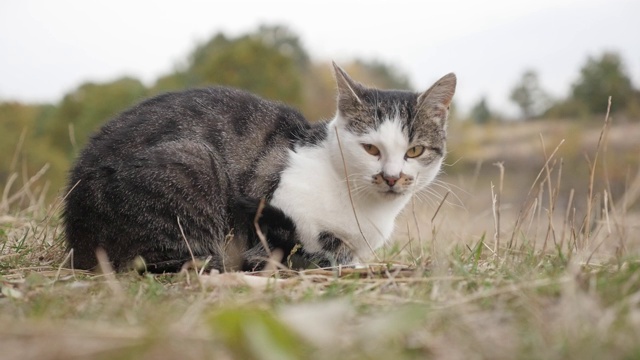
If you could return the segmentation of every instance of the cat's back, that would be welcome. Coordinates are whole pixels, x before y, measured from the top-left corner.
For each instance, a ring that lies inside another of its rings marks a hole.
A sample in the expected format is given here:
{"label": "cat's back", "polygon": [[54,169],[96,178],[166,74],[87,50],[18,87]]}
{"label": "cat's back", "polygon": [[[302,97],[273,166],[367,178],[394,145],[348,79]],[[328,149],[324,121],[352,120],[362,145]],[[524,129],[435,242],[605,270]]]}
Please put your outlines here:
{"label": "cat's back", "polygon": [[86,149],[90,150],[104,144],[111,152],[139,150],[165,142],[175,141],[180,139],[205,140],[221,148],[231,144],[254,143],[268,136],[279,135],[286,137],[294,137],[309,126],[299,111],[280,103],[263,99],[245,91],[223,87],[210,87],[162,94],[144,101],[123,112],[107,123],[92,138]]}

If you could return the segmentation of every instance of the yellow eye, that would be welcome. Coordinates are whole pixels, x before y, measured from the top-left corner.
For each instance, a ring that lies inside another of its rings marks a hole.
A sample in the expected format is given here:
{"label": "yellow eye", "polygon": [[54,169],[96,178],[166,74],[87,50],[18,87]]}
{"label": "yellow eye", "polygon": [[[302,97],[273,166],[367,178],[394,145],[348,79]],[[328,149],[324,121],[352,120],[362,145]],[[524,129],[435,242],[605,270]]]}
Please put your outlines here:
{"label": "yellow eye", "polygon": [[376,156],[380,155],[380,150],[375,146],[371,144],[362,144],[363,148],[371,155]]}
{"label": "yellow eye", "polygon": [[424,150],[425,150],[424,146],[418,145],[416,145],[408,150],[405,155],[408,158],[414,158],[418,157],[423,154]]}

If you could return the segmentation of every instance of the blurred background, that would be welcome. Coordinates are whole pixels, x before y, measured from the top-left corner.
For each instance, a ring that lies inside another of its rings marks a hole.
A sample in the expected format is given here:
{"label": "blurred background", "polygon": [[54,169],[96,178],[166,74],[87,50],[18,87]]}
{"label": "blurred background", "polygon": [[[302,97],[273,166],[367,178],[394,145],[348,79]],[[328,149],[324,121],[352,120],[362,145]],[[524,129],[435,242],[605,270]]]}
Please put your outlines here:
{"label": "blurred background", "polygon": [[[586,201],[591,165],[607,108],[608,96],[612,96],[610,133],[606,153],[598,166],[597,188],[606,188],[613,199],[622,199],[638,170],[640,151],[640,2],[619,0],[557,0],[515,1],[502,0],[429,2],[391,1],[244,1],[222,2],[198,1],[4,1],[0,5],[0,186],[5,196],[29,181],[50,200],[64,192],[66,172],[92,132],[111,117],[140,100],[162,92],[219,84],[237,87],[298,107],[311,121],[331,118],[335,110],[335,86],[330,64],[333,59],[360,82],[374,86],[422,91],[447,72],[455,72],[459,80],[450,122],[449,153],[441,184],[427,200],[433,210],[448,191],[447,206],[491,220],[491,185],[500,183],[498,161],[505,168],[502,205],[506,210],[526,198],[545,160],[562,141],[553,161],[553,176],[562,176],[556,195],[557,206],[576,206]],[[11,206],[20,207],[19,196]]]}

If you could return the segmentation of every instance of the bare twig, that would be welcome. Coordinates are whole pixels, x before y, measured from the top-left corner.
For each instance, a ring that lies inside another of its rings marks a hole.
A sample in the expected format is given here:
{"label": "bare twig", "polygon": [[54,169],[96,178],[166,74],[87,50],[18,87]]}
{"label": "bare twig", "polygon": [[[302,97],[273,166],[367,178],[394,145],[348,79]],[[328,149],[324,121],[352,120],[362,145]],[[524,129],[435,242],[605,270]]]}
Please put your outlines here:
{"label": "bare twig", "polygon": [[500,236],[500,211],[501,197],[503,189],[504,175],[504,165],[501,161],[493,164],[498,167],[500,172],[500,179],[498,193],[494,195],[494,191],[493,182],[491,185],[492,196],[493,206],[494,224],[495,228],[494,241],[495,239],[493,252],[495,256],[499,256]]}
{"label": "bare twig", "polygon": [[98,261],[99,267],[103,275],[106,279],[106,283],[111,290],[115,297],[122,303],[125,299],[125,294],[120,283],[117,280],[115,276],[115,272],[108,258],[107,254],[104,249],[98,248],[96,251],[96,256]]}
{"label": "bare twig", "polygon": [[445,202],[447,198],[451,192],[449,191],[447,191],[447,192],[442,199],[440,203],[436,209],[433,216],[432,215],[431,222],[433,223],[435,219],[441,208]]}
{"label": "bare twig", "polygon": [[[71,258],[72,260],[73,250],[72,248],[67,254],[63,260],[58,267],[55,277],[51,284],[53,285],[59,278],[63,267]],[[75,278],[75,273],[74,276]]]}
{"label": "bare twig", "polygon": [[[415,206],[415,200],[413,197],[411,200],[412,211],[412,215],[417,232],[418,239],[418,243],[420,246],[420,250],[421,258],[424,254],[424,250],[422,244],[422,240],[421,231],[418,219],[417,218]],[[413,240],[411,236],[409,236],[409,243],[410,245]],[[409,232],[409,227],[407,223],[407,229]]]}
{"label": "bare twig", "polygon": [[77,146],[75,134],[75,129],[74,124],[70,122],[68,125],[69,136],[70,142],[75,153],[76,152],[77,152],[78,147]]}
{"label": "bare twig", "polygon": [[265,199],[261,199],[256,212],[254,219],[254,225],[257,235],[269,258],[271,258],[272,254],[265,236],[261,230],[259,223],[259,220],[262,215],[266,202]]}
{"label": "bare twig", "polygon": [[355,206],[352,195],[351,187],[350,186],[349,175],[346,162],[344,155],[342,146],[337,127],[334,127],[338,144],[340,152],[344,170],[344,174],[346,181],[348,193],[349,198],[354,216],[358,229],[364,241],[369,248],[371,252],[378,261],[380,260],[364,234],[358,218],[357,212]]}
{"label": "bare twig", "polygon": [[8,196],[11,188],[13,184],[17,179],[18,177],[17,173],[12,173],[9,177],[5,185],[0,204],[0,209],[3,210],[8,210],[9,208],[9,200]]}
{"label": "bare twig", "polygon": [[588,188],[587,211],[586,220],[584,231],[584,245],[589,246],[591,231],[591,219],[593,208],[593,206],[595,174],[598,156],[600,152],[601,147],[603,144],[603,139],[608,132],[610,108],[611,108],[611,96],[609,96],[608,101],[607,109],[603,125],[597,145],[595,154],[593,162],[590,166],[590,174]]}
{"label": "bare twig", "polygon": [[[548,218],[547,230],[543,244],[542,253],[545,253],[547,246],[548,241],[550,236],[553,236],[554,242],[556,244],[555,237],[555,229],[553,225],[553,216],[555,208],[556,190],[555,192],[552,186],[551,175],[551,170],[549,166],[549,162],[545,161],[545,165],[544,168],[546,173],[545,180],[547,184],[548,192],[548,199],[549,203],[547,212]],[[547,160],[546,148],[542,134],[539,133],[542,150],[546,160]],[[552,166],[555,167],[555,160]],[[559,184],[560,179],[559,177],[558,182]]]}
{"label": "bare twig", "polygon": [[[565,232],[568,224],[569,224],[574,195],[575,191],[576,190],[572,188],[570,191],[569,198],[567,203],[567,207],[565,213],[562,230],[560,244],[560,249],[562,249],[565,239]],[[570,239],[571,235],[569,233],[569,241],[567,241],[568,247],[567,251],[568,250],[570,249]],[[573,222],[571,222],[571,224],[570,228],[574,227],[573,226]]]}
{"label": "bare twig", "polygon": [[25,126],[22,131],[15,149],[11,164],[8,170],[12,172],[16,170],[15,169],[18,159],[20,153],[27,133],[27,129]]}
{"label": "bare twig", "polygon": [[180,217],[177,217],[177,223],[182,237],[184,241],[192,259],[193,265],[195,269],[196,273],[199,273],[198,268],[194,254],[187,239],[180,221]]}

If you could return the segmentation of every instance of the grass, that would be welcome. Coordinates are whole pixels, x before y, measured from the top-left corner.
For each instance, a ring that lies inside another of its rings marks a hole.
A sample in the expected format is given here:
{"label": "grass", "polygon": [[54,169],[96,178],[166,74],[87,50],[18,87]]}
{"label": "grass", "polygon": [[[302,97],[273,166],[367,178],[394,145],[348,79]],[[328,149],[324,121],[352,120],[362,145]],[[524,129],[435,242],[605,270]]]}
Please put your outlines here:
{"label": "grass", "polygon": [[[582,174],[591,185],[587,193],[560,194],[563,182],[562,161],[554,155],[557,144],[541,144],[544,166],[526,183],[524,200],[515,204],[502,194],[511,186],[509,168],[492,179],[493,186],[477,199],[459,188],[454,195],[444,193],[428,207],[412,207],[399,222],[398,241],[377,253],[382,262],[361,268],[272,272],[260,274],[235,273],[202,275],[190,272],[169,275],[97,274],[63,268],[66,255],[59,227],[59,202],[46,206],[31,181],[23,181],[23,188],[5,191],[0,210],[0,358],[126,358],[359,359],[405,358],[476,359],[542,358],[547,359],[640,359],[640,244],[631,195],[614,199],[606,188],[592,185],[598,180],[607,184],[607,172],[595,171],[606,150],[609,122],[605,122],[602,139],[587,155],[591,172]],[[628,193],[634,193],[631,178]]]}

